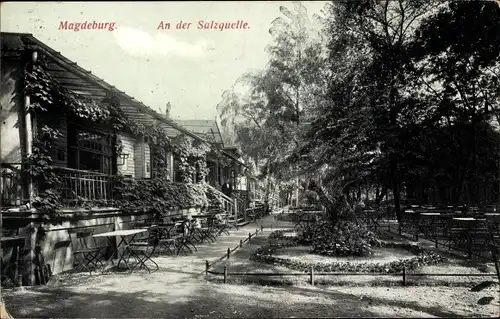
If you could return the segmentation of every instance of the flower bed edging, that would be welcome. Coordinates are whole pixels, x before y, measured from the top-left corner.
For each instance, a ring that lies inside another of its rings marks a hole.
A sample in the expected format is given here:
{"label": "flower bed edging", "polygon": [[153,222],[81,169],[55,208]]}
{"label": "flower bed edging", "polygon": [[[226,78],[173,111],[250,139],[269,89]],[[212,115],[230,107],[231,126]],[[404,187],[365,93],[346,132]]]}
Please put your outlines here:
{"label": "flower bed edging", "polygon": [[[372,263],[368,262],[358,263],[344,262],[322,263],[315,263],[313,264],[299,261],[288,258],[273,256],[277,249],[298,246],[301,244],[296,240],[286,240],[283,242],[259,247],[250,258],[251,260],[270,264],[278,264],[294,270],[308,272],[312,265],[317,272],[351,272],[374,273],[400,273],[404,268],[411,270],[422,266],[440,263],[444,261],[442,257],[434,252],[426,250],[417,245],[409,243],[381,242],[379,247],[396,248],[400,248],[405,249],[417,255],[411,258],[406,258],[387,263]],[[286,239],[282,236],[280,237],[285,231],[276,231],[277,235],[269,234],[273,235],[273,239]]]}

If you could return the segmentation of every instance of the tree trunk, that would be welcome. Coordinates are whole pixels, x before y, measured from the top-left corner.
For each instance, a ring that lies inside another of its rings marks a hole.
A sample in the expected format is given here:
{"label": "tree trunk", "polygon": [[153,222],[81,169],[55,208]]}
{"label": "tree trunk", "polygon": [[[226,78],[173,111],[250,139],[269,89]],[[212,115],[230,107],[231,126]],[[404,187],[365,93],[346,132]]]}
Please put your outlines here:
{"label": "tree trunk", "polygon": [[339,219],[338,218],[338,211],[336,208],[335,202],[329,198],[322,187],[318,187],[315,183],[311,189],[317,193],[319,197],[320,202],[322,203],[331,221],[334,222]]}
{"label": "tree trunk", "polygon": [[395,160],[394,156],[391,160],[390,165],[392,184],[393,193],[394,199],[395,212],[399,223],[401,220],[401,216],[400,197],[399,176],[398,171],[396,158]]}

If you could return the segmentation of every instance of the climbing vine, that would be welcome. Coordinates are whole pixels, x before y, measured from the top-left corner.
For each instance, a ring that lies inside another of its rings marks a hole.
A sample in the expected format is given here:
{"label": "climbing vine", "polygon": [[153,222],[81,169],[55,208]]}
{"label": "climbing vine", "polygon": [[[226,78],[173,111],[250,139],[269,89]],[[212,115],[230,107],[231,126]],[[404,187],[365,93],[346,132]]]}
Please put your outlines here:
{"label": "climbing vine", "polygon": [[38,194],[33,203],[33,207],[38,209],[38,211],[50,218],[56,217],[57,211],[61,204],[61,197],[57,187],[61,182],[52,165],[52,159],[51,155],[52,149],[52,142],[60,136],[60,132],[47,126],[43,126],[33,143],[32,152],[28,157],[27,162],[28,172],[34,184],[38,190]]}
{"label": "climbing vine", "polygon": [[[134,136],[144,138],[150,146],[152,159],[156,164],[157,168],[152,179],[139,181],[118,175],[112,178],[115,201],[113,203],[97,201],[81,202],[81,206],[98,206],[111,204],[128,212],[133,212],[146,209],[160,214],[172,209],[193,206],[205,208],[217,203],[210,195],[207,199],[207,187],[202,184],[191,184],[195,181],[204,181],[209,171],[206,165],[206,156],[211,147],[183,134],[170,141],[164,124],[152,121],[150,125],[144,125],[133,120],[126,116],[120,106],[119,100],[116,96],[110,95],[98,102],[92,99],[78,95],[59,85],[46,70],[42,55],[37,63],[30,63],[25,70],[24,81],[24,92],[32,98],[27,111],[35,113],[54,113],[83,120],[109,125],[117,137],[117,133],[125,131],[130,133]],[[37,209],[50,217],[56,217],[57,211],[61,206],[62,197],[59,191],[62,182],[53,168],[52,149],[53,143],[61,134],[49,125],[45,125],[39,131],[34,140],[32,153],[28,159],[29,174],[37,186],[38,194],[33,204]],[[171,150],[179,159],[179,171],[183,183],[172,183],[169,179],[166,154]],[[116,138],[115,149],[116,156],[123,152],[123,142]]]}
{"label": "climbing vine", "polygon": [[176,153],[179,159],[179,163],[178,167],[179,173],[183,182],[188,183],[194,182],[194,177],[198,181],[204,181],[209,171],[206,164],[206,156],[211,150],[210,146],[202,143],[189,137],[184,135],[181,135],[173,139],[174,149],[174,153]]}
{"label": "climbing vine", "polygon": [[110,114],[110,110],[97,104],[98,103],[89,98],[77,96],[59,85],[50,75],[45,69],[43,61],[35,63],[31,63],[26,69],[24,80],[25,80],[25,87],[24,92],[31,96],[32,101],[29,105],[28,109],[34,111],[46,111],[60,105],[64,106],[61,110],[78,118],[92,121],[93,122],[102,122],[109,118]]}
{"label": "climbing vine", "polygon": [[205,211],[212,203],[208,201],[205,184],[194,184],[176,183],[160,178],[156,178],[145,180],[137,180],[117,175],[113,177],[114,192],[115,191],[113,204],[127,213],[142,212],[146,211],[161,215],[173,210],[183,209],[195,207]]}

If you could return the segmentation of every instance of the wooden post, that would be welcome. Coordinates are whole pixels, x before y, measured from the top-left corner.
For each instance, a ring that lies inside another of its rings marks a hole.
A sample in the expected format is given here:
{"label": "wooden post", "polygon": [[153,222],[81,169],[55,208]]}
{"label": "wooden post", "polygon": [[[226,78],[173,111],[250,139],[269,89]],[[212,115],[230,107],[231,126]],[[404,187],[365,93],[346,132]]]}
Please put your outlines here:
{"label": "wooden post", "polygon": [[227,283],[227,267],[225,264],[224,269],[224,273],[223,282],[226,283]]}
{"label": "wooden post", "polygon": [[468,259],[471,259],[472,257],[472,249],[473,251],[472,243],[473,245],[472,240],[472,236],[469,230],[467,241],[468,257]]}
{"label": "wooden post", "polygon": [[315,285],[314,270],[314,266],[311,266],[310,271],[310,283],[313,287]]}
{"label": "wooden post", "polygon": [[251,239],[251,233],[249,233],[248,236],[248,241],[252,240]]}
{"label": "wooden post", "polygon": [[238,214],[238,210],[237,199],[234,199],[233,202],[234,207],[234,211],[236,223],[238,223],[238,218],[239,220]]}
{"label": "wooden post", "polygon": [[241,249],[243,245],[243,241],[241,240],[240,240],[240,247]]}
{"label": "wooden post", "polygon": [[402,273],[403,277],[402,284],[404,286],[406,286],[406,266],[403,266],[403,270]]}
{"label": "wooden post", "polygon": [[208,273],[208,272],[210,265],[208,260],[205,261],[205,266],[206,270],[205,268],[206,275],[207,277]]}
{"label": "wooden post", "polygon": [[231,258],[230,257],[231,250],[229,247],[227,250],[227,259]]}
{"label": "wooden post", "polygon": [[[14,259],[14,284],[17,286],[22,286],[22,274],[20,274],[18,273],[19,267],[19,263],[22,262],[20,258],[21,250],[18,246],[14,246],[12,250],[11,259]],[[19,276],[21,279],[21,281],[19,281]]]}
{"label": "wooden post", "polygon": [[263,232],[263,225],[261,225],[261,232]]}

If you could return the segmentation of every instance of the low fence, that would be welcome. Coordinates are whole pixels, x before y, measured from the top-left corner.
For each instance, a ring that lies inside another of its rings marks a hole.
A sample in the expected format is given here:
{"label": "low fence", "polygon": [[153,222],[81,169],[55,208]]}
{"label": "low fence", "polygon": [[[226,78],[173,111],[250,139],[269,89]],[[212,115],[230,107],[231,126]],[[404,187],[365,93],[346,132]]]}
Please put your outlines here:
{"label": "low fence", "polygon": [[262,276],[266,277],[273,276],[279,276],[283,277],[292,276],[305,276],[309,277],[309,283],[314,286],[315,282],[317,276],[382,276],[401,277],[402,286],[406,286],[408,277],[423,277],[427,276],[438,277],[496,277],[497,275],[492,273],[472,274],[425,273],[409,273],[404,267],[402,272],[396,273],[367,273],[345,272],[315,272],[313,267],[310,268],[309,272],[305,273],[262,273],[240,272],[229,272],[227,266],[224,266],[223,272],[219,272],[207,270],[206,273],[214,275],[223,276],[223,282],[227,283],[229,276]]}
{"label": "low fence", "polygon": [[[314,286],[316,281],[316,277],[321,276],[333,276],[337,277],[344,276],[382,276],[401,277],[401,282],[402,286],[406,286],[409,277],[492,277],[497,277],[500,284],[500,278],[498,278],[498,274],[492,273],[411,273],[404,266],[401,272],[384,273],[382,272],[374,273],[376,272],[316,272],[313,266],[306,272],[287,273],[273,272],[264,273],[262,272],[230,272],[226,264],[222,272],[218,271],[210,270],[213,266],[221,261],[230,259],[233,252],[243,247],[243,244],[251,241],[251,239],[264,231],[264,227],[262,225],[259,231],[259,228],[252,234],[251,232],[245,240],[240,240],[240,244],[232,249],[228,248],[227,253],[212,263],[206,262],[205,276],[208,280],[208,274],[222,277],[223,283],[227,283],[229,277],[259,276],[266,277],[289,277],[293,276],[304,277],[309,277],[308,283]],[[390,229],[390,224],[388,228]]]}
{"label": "low fence", "polygon": [[231,249],[232,248],[227,248],[227,253],[218,259],[211,263],[207,260],[206,261],[206,266],[205,273],[216,273],[209,270],[209,269],[221,261],[226,259],[230,259],[231,254],[240,248],[242,248],[244,244],[250,241],[254,237],[263,232],[264,228],[262,224],[260,228],[261,229],[255,229],[257,230],[253,233],[249,232],[248,237],[243,240],[240,240],[240,244]]}

